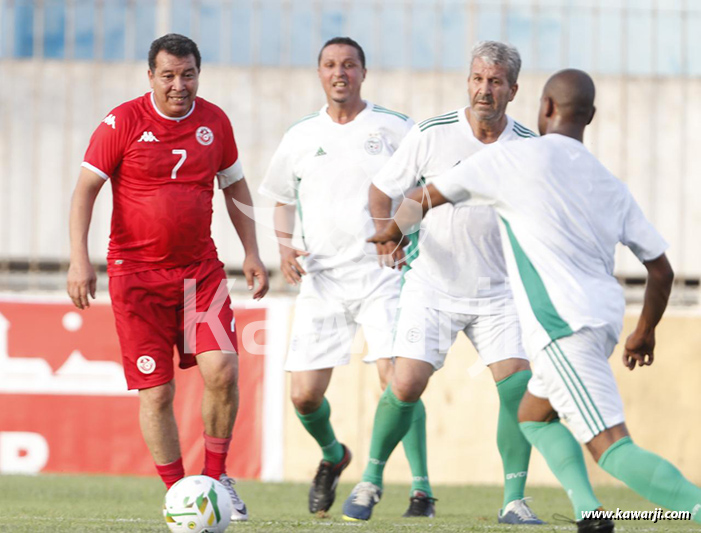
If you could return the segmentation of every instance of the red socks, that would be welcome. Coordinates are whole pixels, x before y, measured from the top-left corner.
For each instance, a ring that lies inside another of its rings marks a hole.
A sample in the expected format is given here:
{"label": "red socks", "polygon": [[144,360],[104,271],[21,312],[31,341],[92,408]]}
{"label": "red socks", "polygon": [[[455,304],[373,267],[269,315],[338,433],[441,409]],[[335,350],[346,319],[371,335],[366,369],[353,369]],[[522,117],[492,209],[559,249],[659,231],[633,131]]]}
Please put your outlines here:
{"label": "red socks", "polygon": [[[226,470],[226,460],[231,440],[231,437],[227,438],[219,438],[213,437],[203,434],[205,443],[205,465],[203,474],[211,477],[217,480]],[[178,458],[176,461],[163,465],[155,465],[158,473],[168,489],[174,484],[185,476],[182,458]]]}
{"label": "red socks", "polygon": [[212,437],[204,433],[205,449],[205,465],[203,474],[211,477],[217,480],[226,470],[226,460],[231,440],[231,437],[227,438],[222,438]]}
{"label": "red socks", "polygon": [[185,476],[182,458],[178,458],[176,461],[163,465],[155,465],[158,473],[168,489],[174,484]]}

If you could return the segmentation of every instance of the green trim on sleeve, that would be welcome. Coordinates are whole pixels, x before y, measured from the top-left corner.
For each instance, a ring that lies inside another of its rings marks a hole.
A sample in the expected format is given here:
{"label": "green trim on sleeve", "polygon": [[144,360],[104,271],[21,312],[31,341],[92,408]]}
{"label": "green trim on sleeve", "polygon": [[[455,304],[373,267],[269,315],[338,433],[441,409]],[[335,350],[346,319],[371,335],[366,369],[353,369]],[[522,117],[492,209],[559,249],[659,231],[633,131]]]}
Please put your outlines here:
{"label": "green trim on sleeve", "polygon": [[513,131],[519,136],[525,138],[538,137],[534,132],[518,123],[518,122],[514,121],[513,126]]}
{"label": "green trim on sleeve", "polygon": [[314,112],[316,113],[313,113],[303,117],[291,125],[287,130],[288,131],[290,130],[299,124],[308,120],[316,117],[319,116],[319,112]]}
{"label": "green trim on sleeve", "polygon": [[420,127],[420,131],[423,132],[430,128],[435,126],[451,124],[459,122],[460,121],[456,118],[452,120],[446,120],[434,122],[428,124],[424,126]]}
{"label": "green trim on sleeve", "polygon": [[423,128],[434,122],[440,122],[448,120],[458,119],[458,111],[453,111],[448,113],[441,115],[436,116],[425,120],[419,123],[419,128]]}
{"label": "green trim on sleeve", "polygon": [[372,110],[373,112],[384,113],[396,116],[404,121],[406,121],[410,118],[408,116],[403,114],[396,111],[391,110],[375,104],[373,104],[373,108]]}

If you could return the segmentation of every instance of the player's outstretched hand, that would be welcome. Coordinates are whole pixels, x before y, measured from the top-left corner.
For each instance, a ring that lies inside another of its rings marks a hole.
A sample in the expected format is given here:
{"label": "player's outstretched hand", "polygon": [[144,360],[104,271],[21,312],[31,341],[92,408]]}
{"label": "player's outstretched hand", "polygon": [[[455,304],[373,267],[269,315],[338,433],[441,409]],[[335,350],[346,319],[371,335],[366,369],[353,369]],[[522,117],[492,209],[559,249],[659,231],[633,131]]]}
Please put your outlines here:
{"label": "player's outstretched hand", "polygon": [[650,331],[643,331],[636,329],[627,339],[624,348],[623,363],[628,369],[633,370],[637,364],[639,366],[648,366],[652,364],[654,360],[655,336],[654,329]]}
{"label": "player's outstretched hand", "polygon": [[268,291],[269,287],[268,272],[257,253],[256,255],[247,255],[244,260],[243,265],[243,272],[247,283],[247,287],[249,291],[254,289],[254,280],[257,279],[258,283],[258,287],[252,297],[257,300],[263,298]]}
{"label": "player's outstretched hand", "polygon": [[406,264],[405,259],[405,253],[402,244],[391,241],[384,243],[376,243],[376,247],[378,256],[378,261],[381,266],[400,269]]}
{"label": "player's outstretched hand", "polygon": [[297,259],[299,257],[308,256],[309,252],[297,249],[288,245],[280,245],[281,265],[281,270],[288,284],[295,285],[301,282],[301,276],[306,274],[306,272],[299,263]]}
{"label": "player's outstretched hand", "polygon": [[95,299],[96,287],[96,274],[94,269],[89,260],[83,260],[81,261],[71,261],[68,272],[67,281],[67,292],[73,303],[79,309],[85,309],[90,307],[88,295]]}
{"label": "player's outstretched hand", "polygon": [[379,231],[367,240],[367,242],[378,244],[385,244],[389,242],[400,242],[403,237],[403,235],[401,231],[395,222],[391,221],[382,231]]}

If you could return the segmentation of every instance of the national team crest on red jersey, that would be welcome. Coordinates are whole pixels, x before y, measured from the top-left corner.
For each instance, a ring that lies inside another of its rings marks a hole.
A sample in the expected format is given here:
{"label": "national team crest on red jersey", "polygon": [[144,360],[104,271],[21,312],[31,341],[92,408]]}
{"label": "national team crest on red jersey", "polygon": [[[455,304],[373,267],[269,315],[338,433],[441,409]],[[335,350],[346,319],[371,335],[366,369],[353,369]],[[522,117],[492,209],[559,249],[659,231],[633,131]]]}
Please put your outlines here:
{"label": "national team crest on red jersey", "polygon": [[214,135],[211,129],[205,126],[202,126],[197,129],[196,134],[197,141],[202,145],[207,146],[211,144],[214,139]]}

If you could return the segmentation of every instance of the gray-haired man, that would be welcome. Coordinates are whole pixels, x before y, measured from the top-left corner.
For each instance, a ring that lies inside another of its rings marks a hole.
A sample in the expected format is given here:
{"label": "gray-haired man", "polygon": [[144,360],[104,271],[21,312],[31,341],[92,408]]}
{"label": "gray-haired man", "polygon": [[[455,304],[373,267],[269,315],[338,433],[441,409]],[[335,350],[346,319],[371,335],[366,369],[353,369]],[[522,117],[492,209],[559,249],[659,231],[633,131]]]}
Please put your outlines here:
{"label": "gray-haired man", "polygon": [[[504,468],[504,503],[498,515],[499,522],[519,524],[541,524],[523,499],[531,447],[520,431],[517,418],[518,406],[531,375],[529,363],[520,341],[521,331],[510,291],[506,283],[506,270],[496,216],[491,206],[446,205],[430,212],[421,226],[418,247],[407,254],[410,265],[405,274],[392,354],[395,359],[394,378],[381,398],[376,413],[368,465],[359,483],[344,504],[344,519],[367,520],[381,496],[383,467],[391,453],[408,429],[400,412],[413,408],[425,389],[432,374],[443,366],[444,360],[459,331],[464,331],[493,375],[500,399],[497,441]],[[485,41],[474,46],[468,83],[470,106],[428,119],[413,127],[391,159],[375,177],[370,192],[370,211],[375,219],[390,220],[392,202],[418,184],[430,181],[491,143],[536,136],[504,113],[516,93],[521,60],[516,48],[499,42]],[[428,495],[433,506],[433,494]]]}

